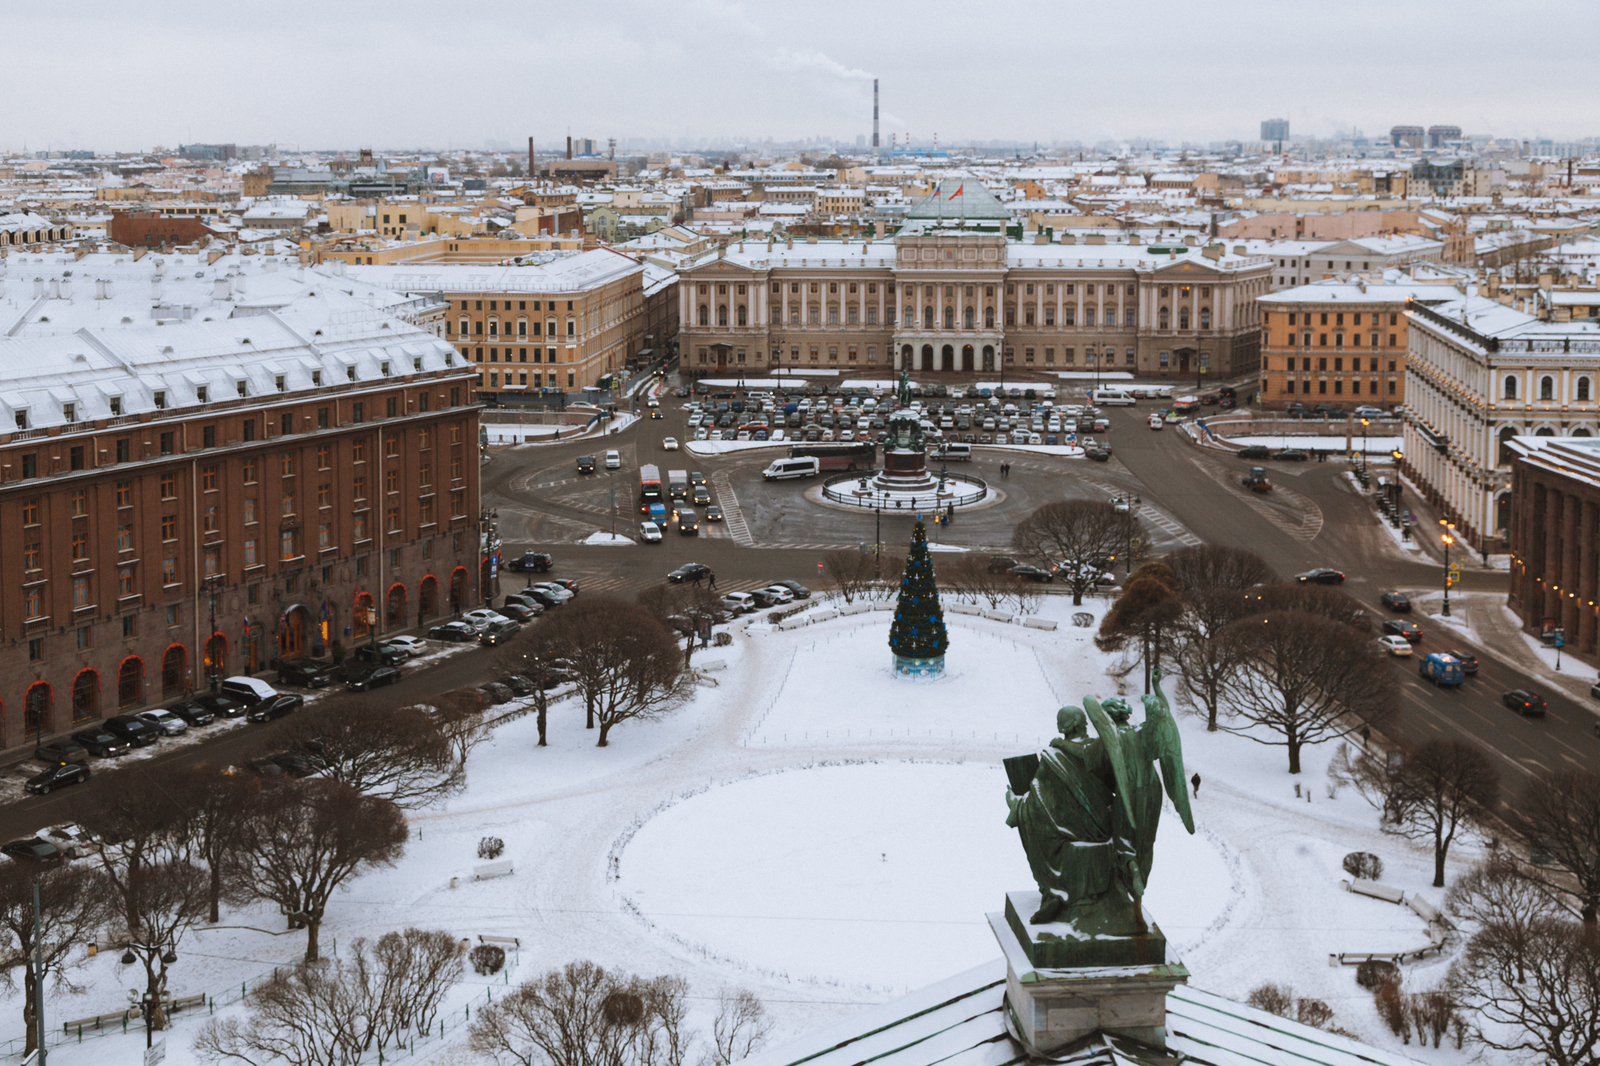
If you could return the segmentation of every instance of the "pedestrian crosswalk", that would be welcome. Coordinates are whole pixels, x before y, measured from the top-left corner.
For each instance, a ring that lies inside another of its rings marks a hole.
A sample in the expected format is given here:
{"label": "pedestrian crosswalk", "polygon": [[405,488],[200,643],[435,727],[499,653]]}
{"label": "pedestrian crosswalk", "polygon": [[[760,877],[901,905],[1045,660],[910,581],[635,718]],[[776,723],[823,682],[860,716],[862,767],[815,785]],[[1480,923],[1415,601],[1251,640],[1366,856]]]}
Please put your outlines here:
{"label": "pedestrian crosswalk", "polygon": [[754,542],[726,470],[716,470],[711,476],[711,482],[715,489],[724,517],[724,521],[728,534],[737,542],[743,546],[752,546]]}

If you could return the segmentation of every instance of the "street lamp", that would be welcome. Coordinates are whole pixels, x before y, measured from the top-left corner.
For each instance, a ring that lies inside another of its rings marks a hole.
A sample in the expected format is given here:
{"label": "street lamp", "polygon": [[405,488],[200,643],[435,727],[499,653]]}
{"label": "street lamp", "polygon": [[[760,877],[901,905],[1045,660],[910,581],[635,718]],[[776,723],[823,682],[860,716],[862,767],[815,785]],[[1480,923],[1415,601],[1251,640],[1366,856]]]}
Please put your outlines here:
{"label": "street lamp", "polygon": [[1449,592],[1451,586],[1449,553],[1450,547],[1454,542],[1455,527],[1445,519],[1440,519],[1440,524],[1444,529],[1442,540],[1444,546],[1445,564],[1445,581],[1442,614],[1445,618],[1451,615]]}
{"label": "street lamp", "polygon": [[1368,472],[1367,447],[1367,433],[1370,420],[1366,418],[1361,418],[1362,430],[1362,462],[1361,464],[1364,475]]}
{"label": "street lamp", "polygon": [[203,653],[206,661],[209,688],[214,695],[219,690],[219,676],[215,654],[216,612],[218,589],[224,582],[223,574],[209,574],[202,580],[208,594],[209,616],[209,627]]}

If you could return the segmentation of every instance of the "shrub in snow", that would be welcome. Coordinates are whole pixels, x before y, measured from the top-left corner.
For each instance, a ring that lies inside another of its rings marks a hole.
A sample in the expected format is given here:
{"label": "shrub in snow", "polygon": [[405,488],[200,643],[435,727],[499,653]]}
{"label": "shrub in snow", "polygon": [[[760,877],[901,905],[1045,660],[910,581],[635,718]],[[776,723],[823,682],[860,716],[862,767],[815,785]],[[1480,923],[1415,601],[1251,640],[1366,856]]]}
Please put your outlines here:
{"label": "shrub in snow", "polygon": [[480,841],[477,848],[477,854],[480,859],[491,860],[497,859],[504,852],[504,843],[502,839],[497,837],[484,837]]}
{"label": "shrub in snow", "polygon": [[1356,852],[1345,855],[1342,864],[1345,871],[1355,878],[1363,878],[1376,881],[1380,879],[1383,871],[1383,864],[1380,858],[1372,853],[1362,852]]}
{"label": "shrub in snow", "polygon": [[1318,1028],[1326,1028],[1333,1018],[1333,1011],[1323,1000],[1305,998],[1296,1001],[1295,1019],[1301,1023]]}
{"label": "shrub in snow", "polygon": [[1401,983],[1402,976],[1397,964],[1383,960],[1370,960],[1357,965],[1356,979],[1359,986],[1370,991],[1374,990],[1384,984],[1393,984],[1397,986]]}
{"label": "shrub in snow", "polygon": [[1286,985],[1269,983],[1259,986],[1250,992],[1246,1000],[1247,1005],[1284,1017],[1290,1017],[1293,1010],[1294,999],[1292,988]]}
{"label": "shrub in snow", "polygon": [[[1406,1005],[1420,1045],[1426,1045],[1430,1036],[1433,1048],[1438,1048],[1444,1035],[1455,1027],[1458,1033],[1464,1028],[1456,1010],[1455,1002],[1448,992],[1439,989],[1412,994],[1406,997]],[[1456,1046],[1460,1047],[1460,1039],[1458,1035]]]}
{"label": "shrub in snow", "polygon": [[480,944],[472,949],[467,957],[477,975],[486,976],[491,975],[499,972],[505,963],[505,953],[503,949],[495,945],[487,944]]}
{"label": "shrub in snow", "polygon": [[1406,1004],[1399,990],[1399,983],[1383,983],[1374,990],[1374,999],[1378,1014],[1390,1031],[1401,1038],[1405,1044],[1409,1044],[1411,1032]]}
{"label": "shrub in snow", "polygon": [[732,643],[732,634],[725,632],[718,632],[714,635],[713,642],[715,646],[720,647],[730,646]]}

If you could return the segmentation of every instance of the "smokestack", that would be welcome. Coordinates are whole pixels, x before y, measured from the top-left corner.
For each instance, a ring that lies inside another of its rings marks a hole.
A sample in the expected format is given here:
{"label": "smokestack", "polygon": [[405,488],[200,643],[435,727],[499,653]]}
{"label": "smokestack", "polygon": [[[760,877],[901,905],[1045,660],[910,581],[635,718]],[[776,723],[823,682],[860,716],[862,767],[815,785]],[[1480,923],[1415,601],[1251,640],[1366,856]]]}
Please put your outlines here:
{"label": "smokestack", "polygon": [[567,135],[566,142],[566,159],[570,161],[573,157],[572,152],[572,139],[570,135]]}
{"label": "smokestack", "polygon": [[530,180],[533,178],[535,171],[535,159],[534,138],[530,135],[528,139],[528,161],[527,174]]}
{"label": "smokestack", "polygon": [[874,78],[873,124],[872,137],[872,150],[874,156],[880,156],[879,123],[879,92],[878,79]]}

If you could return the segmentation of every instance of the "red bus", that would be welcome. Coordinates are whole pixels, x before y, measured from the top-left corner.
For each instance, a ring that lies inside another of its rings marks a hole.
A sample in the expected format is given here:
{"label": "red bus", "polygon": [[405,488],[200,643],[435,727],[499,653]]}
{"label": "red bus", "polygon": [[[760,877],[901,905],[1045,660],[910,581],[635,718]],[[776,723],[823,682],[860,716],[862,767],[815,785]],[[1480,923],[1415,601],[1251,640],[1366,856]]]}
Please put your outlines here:
{"label": "red bus", "polygon": [[640,466],[640,513],[646,514],[650,512],[652,504],[665,507],[665,500],[658,468],[654,465],[645,464]]}

